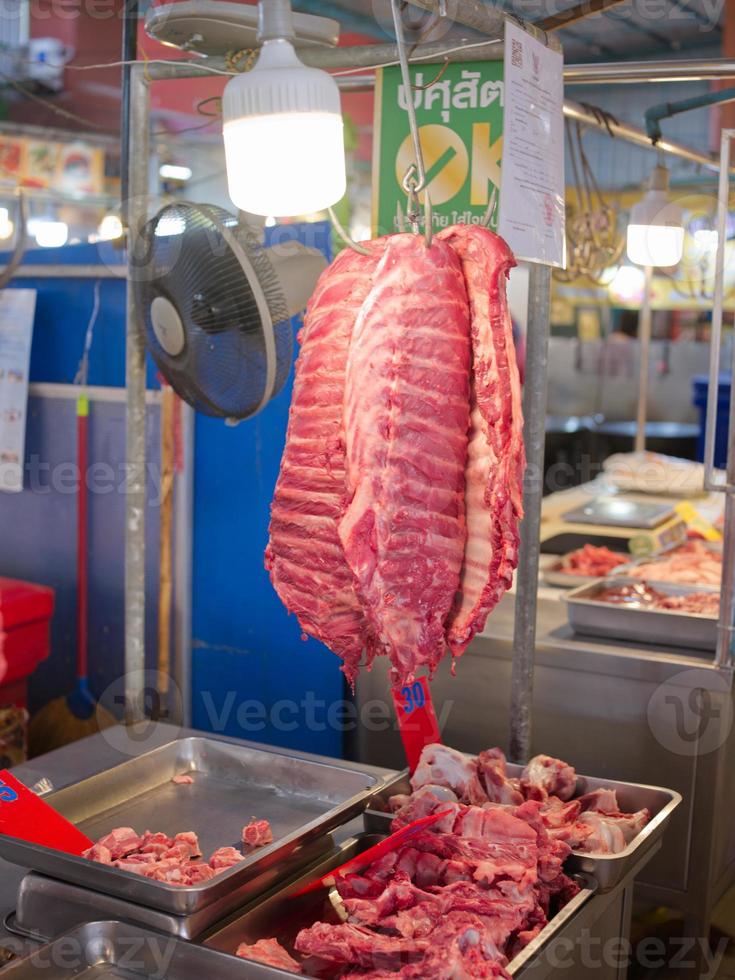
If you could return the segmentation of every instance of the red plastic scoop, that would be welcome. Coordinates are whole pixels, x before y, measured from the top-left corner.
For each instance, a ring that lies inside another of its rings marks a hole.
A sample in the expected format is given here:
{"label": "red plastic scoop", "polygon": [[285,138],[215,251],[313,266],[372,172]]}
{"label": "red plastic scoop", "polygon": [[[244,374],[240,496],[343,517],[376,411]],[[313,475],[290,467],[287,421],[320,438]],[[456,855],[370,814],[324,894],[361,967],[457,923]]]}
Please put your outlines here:
{"label": "red plastic scoop", "polygon": [[347,874],[357,873],[385,855],[399,848],[418,832],[436,823],[442,818],[453,811],[447,809],[416,820],[408,824],[378,843],[295,893],[292,897],[303,895],[325,887],[333,887],[337,879]]}
{"label": "red plastic scoop", "polygon": [[20,782],[8,770],[0,770],[0,834],[20,839],[28,842],[79,856],[86,850],[92,846],[93,842],[70,822]]}

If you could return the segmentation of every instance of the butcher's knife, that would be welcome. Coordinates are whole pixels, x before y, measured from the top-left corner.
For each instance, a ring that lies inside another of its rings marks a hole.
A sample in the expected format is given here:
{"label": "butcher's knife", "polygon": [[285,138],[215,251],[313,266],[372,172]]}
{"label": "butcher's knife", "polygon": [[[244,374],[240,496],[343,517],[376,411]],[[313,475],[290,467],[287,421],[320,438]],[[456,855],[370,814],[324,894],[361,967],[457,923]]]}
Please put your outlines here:
{"label": "butcher's knife", "polygon": [[21,783],[8,770],[0,770],[0,834],[78,856],[92,846],[93,842],[76,827],[30,789]]}

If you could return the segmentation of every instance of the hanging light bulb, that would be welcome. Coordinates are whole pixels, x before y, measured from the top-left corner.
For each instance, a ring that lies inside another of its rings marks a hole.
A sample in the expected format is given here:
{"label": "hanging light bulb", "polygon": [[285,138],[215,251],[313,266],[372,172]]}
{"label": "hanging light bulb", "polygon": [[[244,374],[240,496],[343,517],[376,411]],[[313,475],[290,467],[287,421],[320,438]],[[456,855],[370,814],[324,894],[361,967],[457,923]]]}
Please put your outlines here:
{"label": "hanging light bulb", "polygon": [[229,194],[234,204],[241,210],[260,215],[276,217],[294,216],[322,210],[340,200],[346,189],[343,127],[338,86],[328,73],[305,66],[298,58],[291,42],[294,32],[289,0],[262,0],[259,4],[259,39],[263,42],[255,68],[228,81],[223,94],[223,127]]}
{"label": "hanging light bulb", "polygon": [[682,209],[669,198],[669,175],[666,166],[658,165],[653,170],[646,195],[632,207],[627,232],[627,254],[630,261],[645,266],[669,267],[678,264],[683,255],[684,235]]}

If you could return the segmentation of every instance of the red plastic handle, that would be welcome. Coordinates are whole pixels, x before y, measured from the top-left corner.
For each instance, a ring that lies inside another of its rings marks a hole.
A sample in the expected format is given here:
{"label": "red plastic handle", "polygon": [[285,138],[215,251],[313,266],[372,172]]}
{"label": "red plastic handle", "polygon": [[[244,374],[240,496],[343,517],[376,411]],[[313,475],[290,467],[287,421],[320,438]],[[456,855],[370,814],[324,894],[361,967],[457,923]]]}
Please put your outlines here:
{"label": "red plastic handle", "polygon": [[413,821],[370,848],[298,891],[292,897],[309,893],[324,887],[333,887],[337,878],[352,873],[357,873],[385,855],[399,848],[418,832],[434,824],[453,811],[447,809]]}
{"label": "red plastic handle", "polygon": [[75,826],[20,782],[8,770],[0,770],[0,833],[32,843],[79,856],[86,850],[94,843]]}
{"label": "red plastic handle", "polygon": [[410,773],[413,774],[425,745],[442,742],[430,689],[426,677],[420,677],[411,683],[392,691],[400,732]]}

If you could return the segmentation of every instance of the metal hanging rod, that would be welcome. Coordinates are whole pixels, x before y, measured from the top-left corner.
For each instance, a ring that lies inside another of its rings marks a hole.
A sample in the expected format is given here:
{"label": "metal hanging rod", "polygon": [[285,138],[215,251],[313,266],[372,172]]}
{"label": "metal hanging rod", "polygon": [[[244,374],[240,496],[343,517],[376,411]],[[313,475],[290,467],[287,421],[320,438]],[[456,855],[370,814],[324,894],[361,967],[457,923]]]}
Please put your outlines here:
{"label": "metal hanging rod", "polygon": [[564,85],[589,84],[623,84],[696,81],[735,78],[735,59],[700,59],[656,61],[617,62],[564,65]]}
{"label": "metal hanging rod", "polygon": [[[626,84],[699,81],[735,78],[735,60],[729,59],[675,60],[568,64],[564,65],[564,84],[569,85]],[[361,45],[330,49],[305,49],[298,52],[301,60],[313,67],[319,67],[331,70],[369,68],[391,62],[398,63],[398,45],[388,44]],[[498,38],[478,45],[477,39],[460,38],[415,46],[410,53],[411,64],[434,60],[465,61],[499,60],[503,54],[503,42]],[[149,76],[153,81],[189,76],[211,76],[211,69],[222,71],[228,67],[224,59],[208,58],[201,64],[187,62],[151,63],[148,68]],[[349,90],[371,87],[375,76],[367,74],[337,77],[339,87]]]}
{"label": "metal hanging rod", "polygon": [[[635,145],[650,149],[654,148],[652,141],[645,130],[625,122],[618,121],[603,113],[595,113],[592,107],[585,106],[569,100],[564,100],[564,114],[566,118],[578,121]],[[683,144],[663,138],[654,145],[655,149],[701,165],[715,172],[719,172],[719,159]]]}

